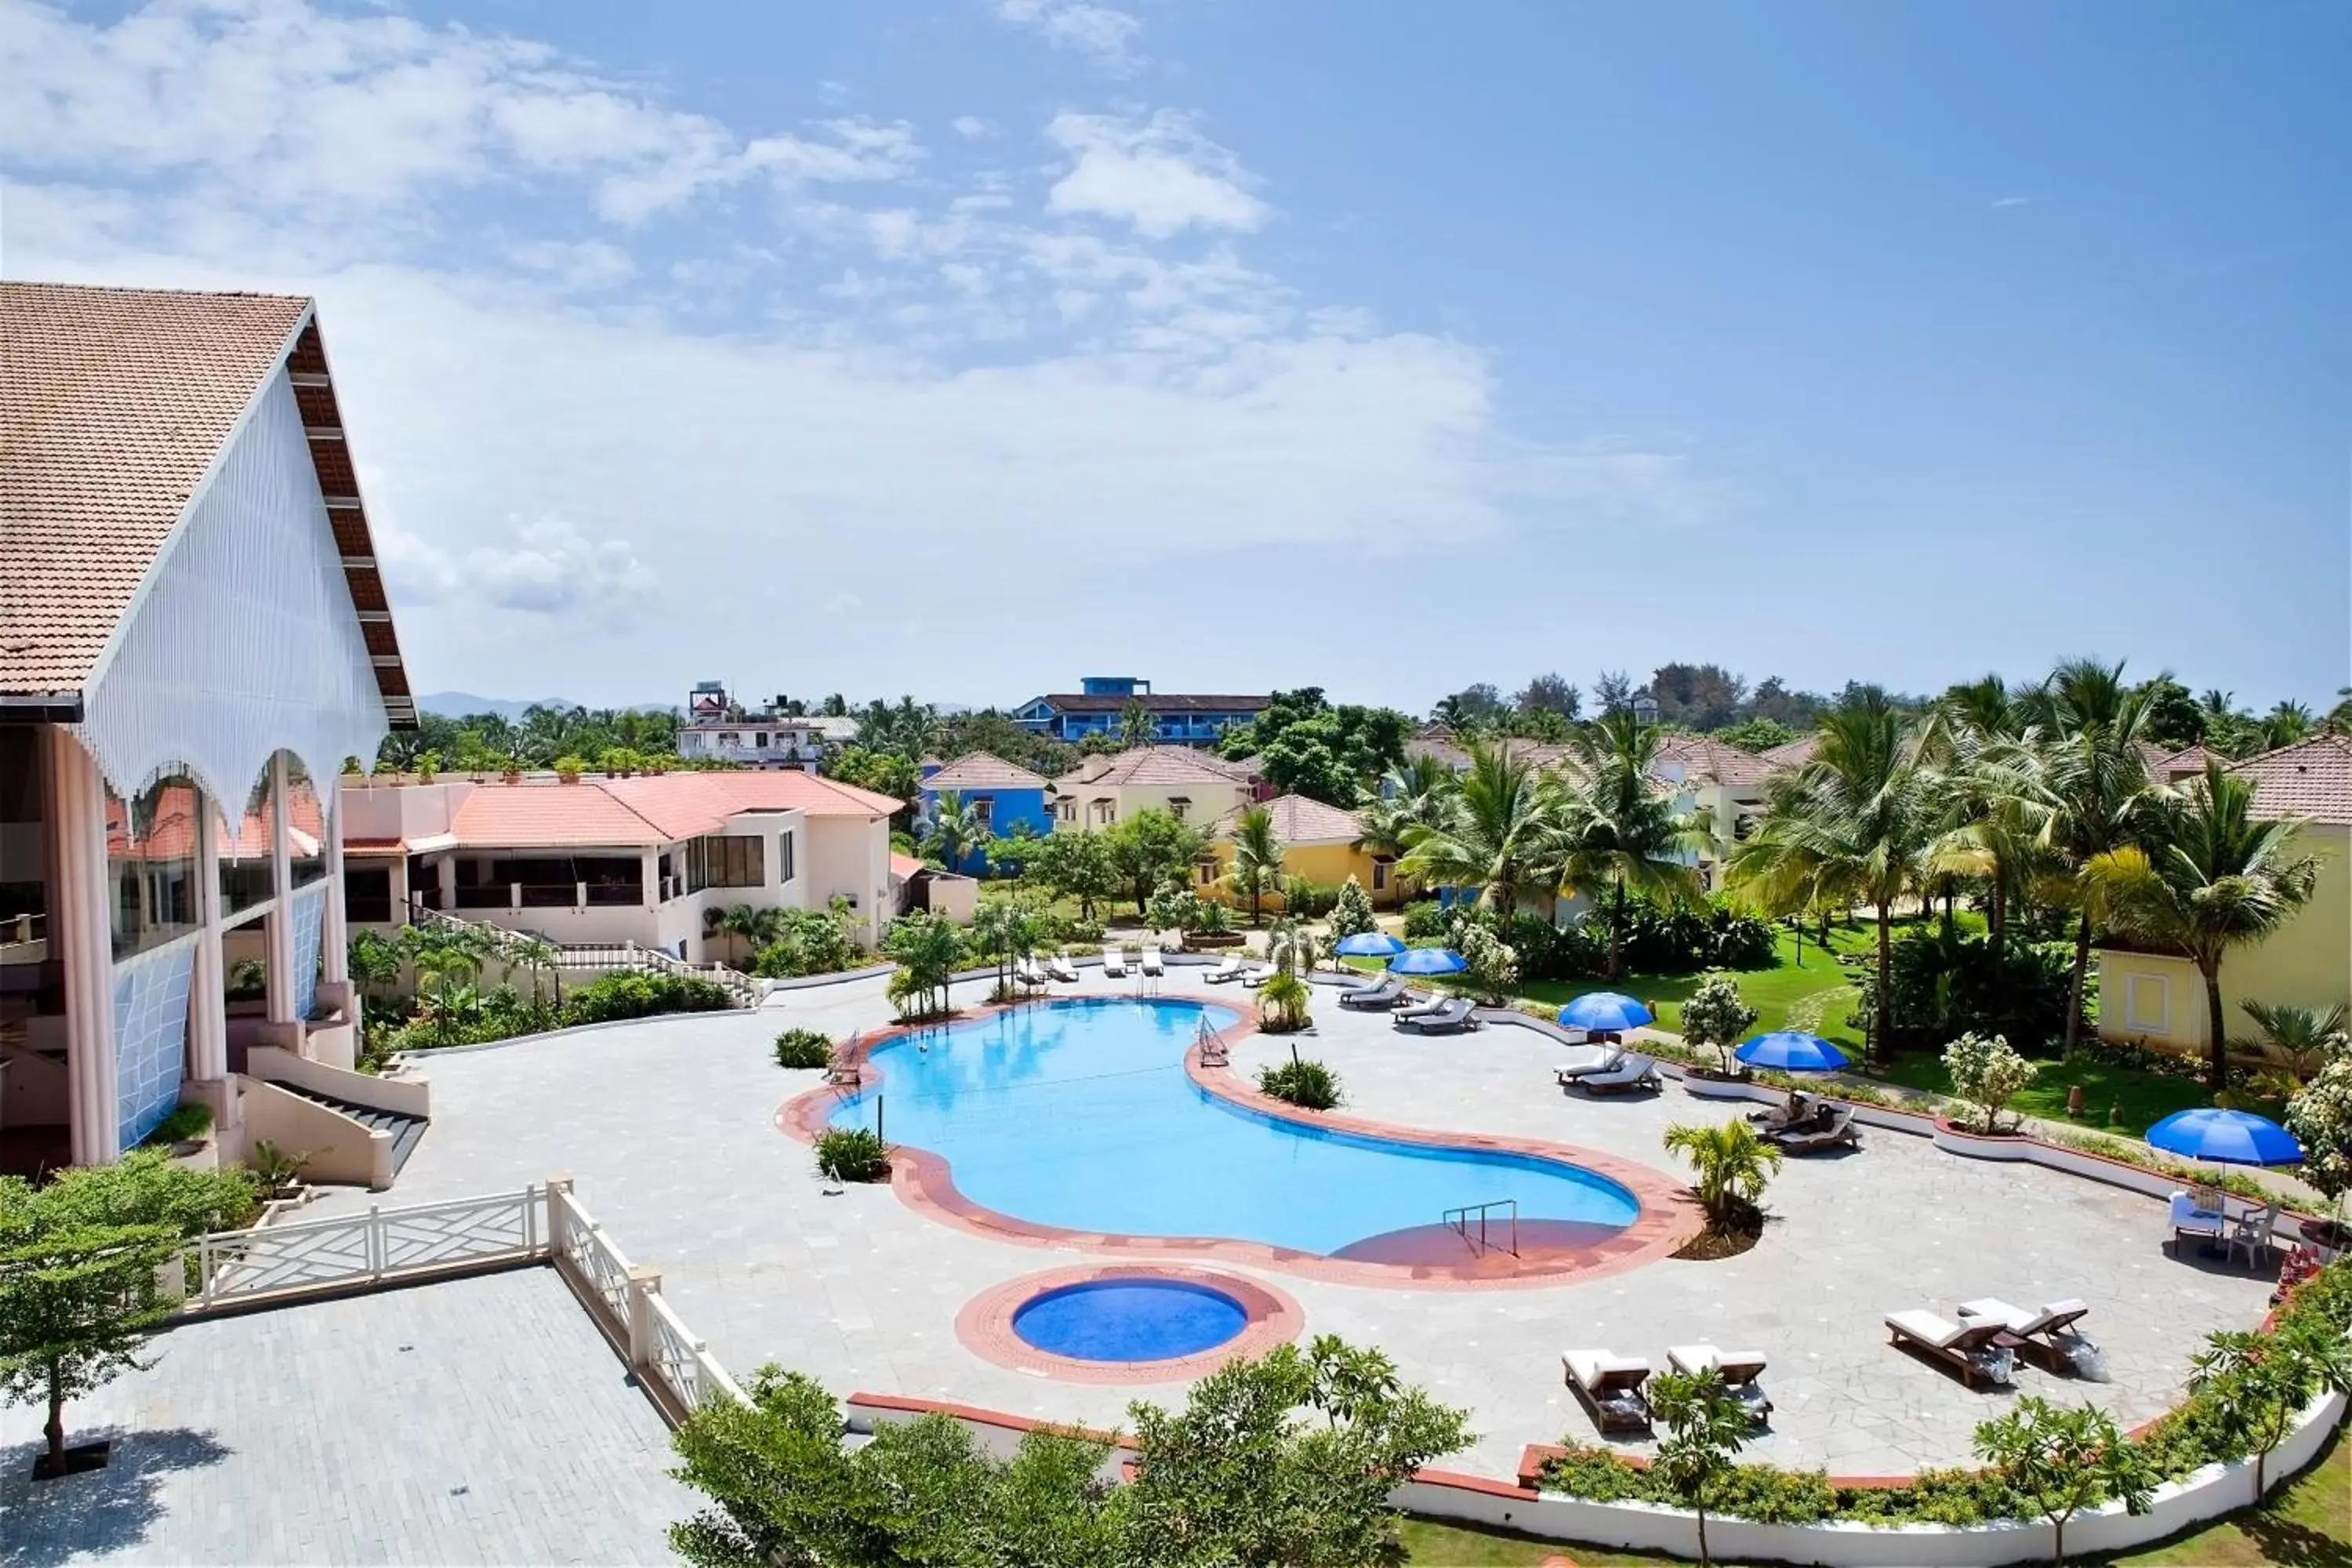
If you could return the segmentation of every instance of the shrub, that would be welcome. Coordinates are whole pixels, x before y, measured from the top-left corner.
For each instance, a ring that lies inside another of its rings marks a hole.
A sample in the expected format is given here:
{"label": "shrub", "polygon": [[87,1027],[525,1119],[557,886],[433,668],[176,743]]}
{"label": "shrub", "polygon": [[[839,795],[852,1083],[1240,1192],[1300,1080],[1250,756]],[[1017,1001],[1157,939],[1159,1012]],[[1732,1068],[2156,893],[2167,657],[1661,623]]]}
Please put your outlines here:
{"label": "shrub", "polygon": [[1187,888],[1169,888],[1153,896],[1147,906],[1146,923],[1153,930],[1190,932],[1200,929],[1203,917],[1204,902]]}
{"label": "shrub", "polygon": [[1286,914],[1297,919],[1318,919],[1332,913],[1340,897],[1340,888],[1331,884],[1316,883],[1303,878],[1293,877],[1285,879],[1282,889]]}
{"label": "shrub", "polygon": [[1329,924],[1331,935],[1337,938],[1374,931],[1376,927],[1371,903],[1360,880],[1351,874],[1339,889],[1331,911]]}
{"label": "shrub", "polygon": [[1314,1059],[1297,1059],[1260,1069],[1259,1087],[1264,1093],[1302,1108],[1316,1110],[1331,1110],[1341,1102],[1339,1081],[1328,1067]]}
{"label": "shrub", "polygon": [[[1906,933],[1893,943],[1890,961],[1894,1047],[1932,1045],[1964,1033],[2002,1036],[2022,1050],[2036,1051],[2056,1047],[2064,1037],[2072,959],[2071,943],[2011,944],[2006,952],[1996,952],[1988,937],[1946,934],[1940,927]],[[1875,1007],[1875,971],[1859,977],[1862,993],[1855,1013],[1870,1017]]]}
{"label": "shrub", "polygon": [[2000,1035],[1984,1037],[1972,1033],[1964,1035],[1948,1046],[1941,1057],[1958,1096],[1983,1110],[1986,1132],[1996,1131],[2000,1111],[2037,1076],[2037,1067],[2019,1055]]}
{"label": "shrub", "polygon": [[141,1147],[169,1148],[176,1143],[201,1140],[210,1132],[214,1123],[214,1114],[210,1107],[198,1103],[186,1103],[174,1108],[142,1142]]}
{"label": "shrub", "polygon": [[774,910],[776,938],[758,952],[752,972],[759,976],[782,978],[834,973],[856,967],[865,957],[851,936],[851,924],[846,915],[834,910]]}
{"label": "shrub", "polygon": [[2303,1146],[2304,1159],[2299,1173],[2304,1181],[2335,1202],[2340,1214],[2346,1194],[2352,1191],[2352,1052],[2339,1050],[2287,1105],[2284,1123]]}
{"label": "shrub", "polygon": [[1761,1140],[1745,1120],[1726,1122],[1670,1125],[1663,1136],[1664,1148],[1687,1158],[1694,1170],[1694,1189],[1707,1217],[1709,1229],[1720,1233],[1740,1230],[1753,1231],[1760,1223],[1759,1202],[1772,1173],[1780,1168],[1784,1155],[1777,1146]]}
{"label": "shrub", "polygon": [[1409,903],[1404,911],[1404,937],[1408,942],[1445,938],[1449,933],[1452,912],[1433,899]]}
{"label": "shrub", "polygon": [[577,987],[566,1000],[565,1019],[572,1024],[595,1023],[680,1012],[722,1011],[732,1006],[732,999],[724,987],[701,978],[658,972],[623,972],[609,973]]}
{"label": "shrub", "polygon": [[1708,975],[1684,1003],[1681,1017],[1681,1032],[1686,1043],[1696,1048],[1713,1048],[1717,1054],[1723,1072],[1734,1070],[1734,1049],[1759,1017],[1759,1010],[1746,1004],[1735,981],[1726,974]]}
{"label": "shrub", "polygon": [[862,1128],[825,1130],[815,1139],[814,1152],[817,1168],[825,1178],[844,1182],[873,1182],[884,1179],[890,1173],[887,1150],[877,1131]]}
{"label": "shrub", "polygon": [[1286,969],[1268,979],[1259,990],[1260,1030],[1269,1034],[1295,1033],[1310,1025],[1311,991],[1307,982]]}
{"label": "shrub", "polygon": [[1517,951],[1496,935],[1487,922],[1465,919],[1460,923],[1453,943],[1467,965],[1461,975],[1479,1001],[1490,1005],[1502,1005],[1521,976]]}
{"label": "shrub", "polygon": [[778,1067],[796,1069],[823,1068],[829,1065],[832,1058],[832,1041],[824,1032],[804,1027],[791,1027],[781,1032],[774,1040],[774,1058]]}

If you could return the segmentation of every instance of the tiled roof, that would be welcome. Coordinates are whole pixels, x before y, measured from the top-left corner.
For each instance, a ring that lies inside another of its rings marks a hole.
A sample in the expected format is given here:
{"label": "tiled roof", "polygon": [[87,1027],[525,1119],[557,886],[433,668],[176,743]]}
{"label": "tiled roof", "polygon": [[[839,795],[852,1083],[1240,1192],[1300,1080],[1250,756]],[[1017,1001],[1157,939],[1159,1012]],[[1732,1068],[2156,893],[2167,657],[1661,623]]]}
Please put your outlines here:
{"label": "tiled roof", "polygon": [[2229,771],[2255,782],[2254,810],[2259,816],[2298,816],[2334,825],[2352,825],[2352,737],[2326,733],[2239,763]]}
{"label": "tiled roof", "polygon": [[1131,784],[1154,786],[1201,783],[1232,786],[1245,784],[1249,780],[1232,763],[1181,746],[1156,746],[1131,749],[1113,755],[1100,772],[1089,775],[1083,765],[1055,782],[1064,791],[1087,787],[1116,787]]}
{"label": "tiled roof", "polygon": [[[1290,794],[1265,803],[1264,807],[1270,815],[1275,836],[1286,846],[1337,842],[1354,843],[1361,837],[1361,822],[1355,813],[1307,797]],[[1240,815],[1250,807],[1244,805],[1220,818],[1214,827],[1215,837],[1229,837]]]}
{"label": "tiled roof", "polygon": [[2227,765],[2227,758],[2218,758],[2200,744],[2193,744],[2178,752],[2161,752],[2149,762],[2149,771],[2158,781],[2168,783],[2203,774],[2209,760],[2221,760]]}
{"label": "tiled roof", "polygon": [[899,809],[899,801],[796,771],[671,774],[627,779],[583,780],[575,784],[486,784],[473,789],[458,805],[451,827],[457,843],[466,847],[556,847],[602,846],[654,846],[719,831],[729,817],[745,811],[801,810],[814,816],[879,817]]}
{"label": "tiled roof", "polygon": [[394,725],[413,728],[414,714],[317,326],[305,298],[245,293],[206,293],[0,281],[0,692],[37,696],[80,691],[183,513],[243,415],[282,363],[291,373],[320,481],[358,608],[373,616],[362,627]]}
{"label": "tiled roof", "polygon": [[1155,713],[1258,712],[1269,705],[1269,695],[1208,695],[1138,693],[1131,696],[1077,694],[1047,694],[1032,700],[1024,708],[1041,701],[1064,713],[1118,713],[1133,704]]}
{"label": "tiled roof", "polygon": [[919,858],[894,852],[888,858],[889,873],[892,877],[902,882],[911,878],[924,869],[925,863]]}
{"label": "tiled roof", "polygon": [[1810,760],[1819,743],[1819,734],[1816,731],[1761,752],[1760,758],[1771,768],[1800,768]]}
{"label": "tiled roof", "polygon": [[1761,755],[1751,753],[1705,735],[1666,735],[1661,747],[1660,757],[1682,762],[1693,775],[1711,777],[1727,788],[1739,788],[1760,784],[1773,768]]}
{"label": "tiled roof", "polygon": [[923,782],[923,787],[936,791],[959,791],[973,789],[1045,789],[1049,782],[1044,777],[984,752],[974,752],[946,764]]}

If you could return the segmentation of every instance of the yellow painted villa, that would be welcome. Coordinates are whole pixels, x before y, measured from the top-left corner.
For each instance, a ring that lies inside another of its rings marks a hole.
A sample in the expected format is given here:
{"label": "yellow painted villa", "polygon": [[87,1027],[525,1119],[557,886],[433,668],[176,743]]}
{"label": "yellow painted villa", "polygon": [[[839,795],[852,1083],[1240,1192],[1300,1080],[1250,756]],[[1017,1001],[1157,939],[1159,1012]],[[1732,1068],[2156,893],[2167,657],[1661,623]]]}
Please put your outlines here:
{"label": "yellow painted villa", "polygon": [[[1338,886],[1354,876],[1379,908],[1398,904],[1402,889],[1391,858],[1374,854],[1361,843],[1362,825],[1355,813],[1300,795],[1289,795],[1265,803],[1276,837],[1283,847],[1283,875],[1326,886]],[[1195,869],[1196,890],[1202,897],[1230,903],[1244,902],[1227,880],[1234,858],[1233,828],[1246,805],[1227,813],[1214,824],[1208,849]],[[1278,889],[1270,888],[1261,900],[1261,908],[1279,910],[1283,904]]]}
{"label": "yellow painted villa", "polygon": [[[2231,952],[2221,970],[2225,1010],[2231,1028],[2252,1028],[2240,1005],[2248,999],[2324,1011],[2352,999],[2352,737],[2323,735],[2238,763],[2231,771],[2255,782],[2254,812],[2259,816],[2299,816],[2310,819],[2300,846],[2320,861],[2317,888],[2312,901],[2268,942]],[[2110,946],[2098,952],[2099,1030],[2103,1037],[2181,1052],[2202,1052],[2210,1046],[2203,982],[2193,963],[2184,958]]]}

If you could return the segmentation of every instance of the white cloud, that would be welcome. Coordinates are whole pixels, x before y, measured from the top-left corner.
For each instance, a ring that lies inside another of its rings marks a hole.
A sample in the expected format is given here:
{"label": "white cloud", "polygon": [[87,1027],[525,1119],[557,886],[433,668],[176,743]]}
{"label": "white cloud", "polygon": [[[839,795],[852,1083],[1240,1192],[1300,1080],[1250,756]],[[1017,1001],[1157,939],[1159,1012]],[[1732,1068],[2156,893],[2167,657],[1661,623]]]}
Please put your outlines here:
{"label": "white cloud", "polygon": [[986,121],[975,116],[966,115],[957,117],[950,121],[950,128],[960,135],[969,140],[975,140],[990,134],[990,127]]}
{"label": "white cloud", "polygon": [[1104,66],[1122,69],[1138,63],[1129,47],[1142,25],[1132,14],[1086,0],[995,0],[994,11],[1001,19],[1033,29],[1055,47],[1087,54]]}
{"label": "white cloud", "polygon": [[546,275],[563,289],[579,291],[606,289],[626,281],[637,272],[635,263],[625,250],[604,241],[568,242],[551,241],[529,242],[512,247],[508,254],[518,267]]}
{"label": "white cloud", "polygon": [[626,613],[657,586],[656,575],[637,558],[634,546],[625,539],[593,540],[560,516],[519,525],[509,517],[511,544],[478,544],[459,552],[431,542],[404,528],[391,510],[379,506],[372,531],[392,589],[404,601],[471,612],[485,608],[528,612],[545,616]]}
{"label": "white cloud", "polygon": [[1048,192],[1047,210],[1061,214],[1087,214],[1122,220],[1146,237],[1165,238],[1189,227],[1251,231],[1260,226],[1271,210],[1245,187],[1252,183],[1231,153],[1199,134],[1188,116],[1163,110],[1139,123],[1114,116],[1062,112],[1047,126],[1046,136],[1074,156],[1073,166]]}
{"label": "white cloud", "polygon": [[2008,195],[1993,199],[1989,205],[1991,209],[1997,210],[2021,207],[2032,205],[2032,197],[2022,195]]}

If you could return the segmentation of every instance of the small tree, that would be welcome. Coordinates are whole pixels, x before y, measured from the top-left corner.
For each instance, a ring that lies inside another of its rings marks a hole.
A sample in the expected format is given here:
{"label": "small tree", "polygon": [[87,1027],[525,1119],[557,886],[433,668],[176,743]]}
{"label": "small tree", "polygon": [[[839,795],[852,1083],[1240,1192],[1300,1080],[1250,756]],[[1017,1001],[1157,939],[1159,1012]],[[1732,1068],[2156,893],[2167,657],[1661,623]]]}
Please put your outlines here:
{"label": "small tree", "polygon": [[1663,1138],[1665,1150],[1681,1154],[1694,1166],[1694,1190],[1707,1216],[1709,1228],[1719,1233],[1751,1228],[1760,1217],[1758,1205],[1772,1173],[1780,1168],[1783,1156],[1781,1149],[1758,1137],[1744,1119],[1718,1124],[1699,1123],[1670,1125]]}
{"label": "small tree", "polygon": [[1147,807],[1123,819],[1103,833],[1104,846],[1115,875],[1133,896],[1139,919],[1144,917],[1151,896],[1168,883],[1184,881],[1200,857],[1204,841],[1200,832],[1165,810]]}
{"label": "small tree", "polygon": [[1520,975],[1517,951],[1501,940],[1483,921],[1463,921],[1454,945],[1467,965],[1462,974],[1478,1001],[1492,1006],[1506,1004]]}
{"label": "small tree", "polygon": [[1717,1050],[1724,1073],[1736,1071],[1733,1051],[1760,1016],[1757,1009],[1746,1004],[1736,982],[1726,974],[1709,974],[1684,1004],[1680,1021],[1685,1040],[1694,1047]]}
{"label": "small tree", "polygon": [[2334,1201],[2338,1223],[2342,1222],[2347,1192],[2352,1192],[2352,1051],[2339,1047],[2310,1082],[2287,1104],[2284,1123],[2302,1146],[2304,1158],[2298,1173],[2303,1181]]}
{"label": "small tree", "polygon": [[1286,967],[1265,981],[1258,992],[1261,1030],[1269,1034],[1294,1033],[1306,1028],[1311,1021],[1310,1007],[1311,991],[1307,982]]}
{"label": "small tree", "polygon": [[906,1017],[930,1017],[948,1010],[950,982],[962,956],[962,939],[954,925],[943,916],[919,910],[893,921],[884,941],[883,952],[900,966],[885,987],[887,997]]}
{"label": "small tree", "polygon": [[2208,1336],[2208,1350],[2194,1358],[2189,1385],[2192,1393],[2212,1389],[2223,1421],[2256,1455],[2256,1500],[2266,1492],[2266,1458],[2286,1436],[2294,1419],[2320,1392],[2352,1393],[2352,1351],[2341,1336],[2319,1321],[2307,1321],[2273,1332],[2218,1331]]}
{"label": "small tree", "polygon": [[1229,832],[1233,858],[1226,876],[1236,892],[1248,898],[1251,925],[1260,923],[1263,895],[1270,885],[1279,885],[1283,872],[1285,847],[1275,832],[1270,812],[1264,805],[1252,805],[1239,814]]}
{"label": "small tree", "polygon": [[1982,1109],[1985,1132],[1996,1131],[2000,1113],[2038,1074],[2038,1066],[2017,1053],[2001,1035],[1984,1037],[1971,1032],[1950,1043],[1941,1057],[1957,1096]]}
{"label": "small tree", "polygon": [[50,1479],[67,1474],[68,1458],[63,1415],[64,1405],[106,1384],[124,1371],[146,1369],[136,1353],[170,1312],[156,1286],[158,1269],[176,1253],[180,1235],[164,1224],[55,1226],[37,1198],[26,1233],[0,1251],[0,1398],[9,1405],[45,1401],[47,1449],[37,1472]]}
{"label": "small tree", "polygon": [[1750,1426],[1749,1413],[1713,1369],[1693,1373],[1661,1373],[1651,1379],[1647,1394],[1654,1412],[1667,1425],[1669,1436],[1659,1445],[1653,1468],[1680,1500],[1696,1512],[1699,1562],[1703,1568],[1711,1561],[1706,1531],[1710,1501],[1744,1444]]}
{"label": "small tree", "polygon": [[2147,1511],[2155,1483],[2137,1447],[2126,1441],[2110,1415],[2094,1406],[2062,1408],[2029,1394],[2000,1418],[1978,1425],[1973,1436],[1976,1454],[1994,1466],[2017,1500],[2053,1525],[2053,1562],[2063,1568],[2065,1525],[2078,1511],[2119,1500],[2133,1515]]}
{"label": "small tree", "polygon": [[1351,874],[1340,888],[1328,921],[1330,934],[1337,939],[1376,930],[1376,923],[1370,900],[1357,877]]}

